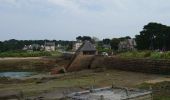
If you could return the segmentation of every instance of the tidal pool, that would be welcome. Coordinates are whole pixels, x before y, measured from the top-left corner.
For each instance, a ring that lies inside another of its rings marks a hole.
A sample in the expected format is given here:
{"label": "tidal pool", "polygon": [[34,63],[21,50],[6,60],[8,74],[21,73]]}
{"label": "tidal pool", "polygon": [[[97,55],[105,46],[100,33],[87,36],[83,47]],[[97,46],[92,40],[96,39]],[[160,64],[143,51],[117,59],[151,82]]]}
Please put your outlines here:
{"label": "tidal pool", "polygon": [[36,74],[36,72],[0,72],[0,77],[4,77],[15,78],[22,78],[31,76]]}

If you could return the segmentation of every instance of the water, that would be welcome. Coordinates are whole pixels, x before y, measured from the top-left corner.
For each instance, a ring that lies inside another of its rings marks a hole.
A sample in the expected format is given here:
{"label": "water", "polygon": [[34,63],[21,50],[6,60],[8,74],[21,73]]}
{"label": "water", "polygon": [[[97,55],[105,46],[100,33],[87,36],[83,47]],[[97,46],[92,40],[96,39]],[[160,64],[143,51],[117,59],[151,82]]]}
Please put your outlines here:
{"label": "water", "polygon": [[4,77],[17,78],[22,78],[31,76],[37,73],[33,72],[0,72],[0,77]]}

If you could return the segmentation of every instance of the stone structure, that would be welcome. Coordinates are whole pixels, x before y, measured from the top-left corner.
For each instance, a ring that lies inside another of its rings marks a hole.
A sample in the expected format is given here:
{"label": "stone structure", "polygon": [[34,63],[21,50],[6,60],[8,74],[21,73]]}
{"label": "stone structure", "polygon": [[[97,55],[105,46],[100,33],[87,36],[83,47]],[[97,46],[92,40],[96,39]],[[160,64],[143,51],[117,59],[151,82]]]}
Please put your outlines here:
{"label": "stone structure", "polygon": [[68,96],[69,100],[152,100],[152,92],[150,91],[145,90],[133,89],[122,88],[116,87],[107,87],[105,88],[93,89],[81,92],[73,93],[69,95]]}
{"label": "stone structure", "polygon": [[89,41],[85,41],[81,47],[79,48],[77,52],[81,53],[79,54],[88,55],[96,55],[97,53],[97,51],[94,45]]}
{"label": "stone structure", "polygon": [[130,71],[141,72],[148,73],[165,74],[170,74],[170,60],[164,60],[148,59],[134,59],[136,58],[132,59],[128,58],[129,59],[125,58],[111,57],[104,57],[96,56],[91,65],[91,68],[106,67],[104,68],[111,69],[116,69]]}

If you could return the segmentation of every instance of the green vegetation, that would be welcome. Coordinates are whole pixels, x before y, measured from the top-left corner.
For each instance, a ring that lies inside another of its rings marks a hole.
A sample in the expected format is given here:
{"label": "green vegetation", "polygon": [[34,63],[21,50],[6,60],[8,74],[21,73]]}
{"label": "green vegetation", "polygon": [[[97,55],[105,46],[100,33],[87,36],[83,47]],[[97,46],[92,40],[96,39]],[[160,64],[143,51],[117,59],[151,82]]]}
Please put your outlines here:
{"label": "green vegetation", "polygon": [[0,41],[0,52],[14,51],[15,49],[15,51],[20,50],[22,50],[25,45],[28,45],[26,46],[30,45],[37,44],[41,46],[42,44],[43,46],[45,42],[54,42],[57,46],[59,44],[64,47],[66,47],[71,44],[72,44],[72,41],[66,41],[58,40],[60,41],[54,40],[20,40],[10,39],[12,40]]}
{"label": "green vegetation", "polygon": [[49,52],[39,51],[30,52],[22,51],[10,51],[6,52],[2,52],[0,53],[0,57],[33,57],[46,56],[51,56],[53,55]]}
{"label": "green vegetation", "polygon": [[117,54],[121,57],[126,58],[144,58],[159,59],[170,59],[170,51],[164,52],[149,51],[128,51],[130,52],[125,52]]}
{"label": "green vegetation", "polygon": [[153,100],[169,100],[170,98],[170,82],[159,82],[161,83],[152,84],[144,83],[139,86],[139,88],[144,89],[150,89],[148,88],[152,87],[153,93]]}
{"label": "green vegetation", "polygon": [[54,66],[54,63],[51,61],[47,61],[40,59],[33,59],[31,60],[4,60],[0,61],[0,72],[9,71],[47,71]]}
{"label": "green vegetation", "polygon": [[60,52],[56,51],[51,52],[41,51],[9,51],[7,52],[2,52],[0,53],[0,57],[35,57],[50,56],[57,56],[57,57],[62,55]]}
{"label": "green vegetation", "polygon": [[57,57],[62,56],[62,53],[57,51],[52,51],[54,52],[50,52],[51,56],[53,56]]}
{"label": "green vegetation", "polygon": [[[58,76],[54,77],[48,77],[40,78],[42,77],[40,74],[39,78],[33,78],[21,81],[15,80],[7,80],[6,78],[2,78],[3,83],[0,84],[0,91],[18,91],[22,90],[26,96],[35,96],[40,94],[41,93],[53,93],[53,90],[55,94],[59,93],[59,94],[66,90],[66,91],[69,89],[79,89],[79,88],[83,89],[87,89],[92,85],[97,88],[99,87],[103,87],[110,86],[113,84],[114,86],[123,87],[138,88],[138,87],[142,89],[149,89],[150,84],[144,83],[142,82],[145,82],[149,80],[157,79],[157,77],[161,77],[163,78],[166,76],[158,75],[137,73],[129,72],[114,70],[106,70],[102,72],[97,72],[85,70],[83,71],[65,74],[62,74]],[[169,88],[170,90],[170,82],[162,82],[164,83],[152,84],[153,90],[155,90],[154,95],[154,100],[167,100],[170,98],[168,94],[170,93]],[[8,81],[6,82],[4,84],[4,81]],[[160,89],[160,93],[159,91]]]}
{"label": "green vegetation", "polygon": [[136,35],[137,48],[140,50],[157,50],[155,49],[164,50],[170,50],[170,27],[159,23],[152,23],[154,22],[150,23],[144,26],[143,30],[140,33],[140,35]]}

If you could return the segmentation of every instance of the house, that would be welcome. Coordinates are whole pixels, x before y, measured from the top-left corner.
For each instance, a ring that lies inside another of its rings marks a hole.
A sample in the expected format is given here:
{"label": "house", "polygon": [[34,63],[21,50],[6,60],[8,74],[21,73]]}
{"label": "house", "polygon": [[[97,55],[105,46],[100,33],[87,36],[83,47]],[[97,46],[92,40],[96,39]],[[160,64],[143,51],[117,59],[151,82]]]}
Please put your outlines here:
{"label": "house", "polygon": [[27,51],[25,50],[29,50],[29,46],[25,45],[24,46],[22,50]]}
{"label": "house", "polygon": [[40,50],[40,47],[42,47],[38,44],[33,44],[31,45],[33,50],[34,51]]}
{"label": "house", "polygon": [[111,45],[109,44],[103,44],[103,48],[106,49],[110,50],[111,49]]}
{"label": "house", "polygon": [[33,44],[29,45],[25,45],[22,50],[31,51],[37,51],[41,50],[41,46],[38,44]]}
{"label": "house", "polygon": [[136,44],[136,43],[135,39],[127,39],[125,40],[120,42],[118,46],[119,51],[130,50],[135,50]]}
{"label": "house", "polygon": [[84,43],[80,40],[79,40],[75,42],[73,46],[73,51],[77,51],[82,45]]}
{"label": "house", "polygon": [[81,53],[79,54],[88,55],[96,55],[97,53],[97,51],[94,45],[95,44],[93,44],[89,41],[85,41],[81,47],[79,48],[77,52]]}
{"label": "house", "polygon": [[55,42],[45,42],[44,49],[45,47],[45,51],[55,51]]}

